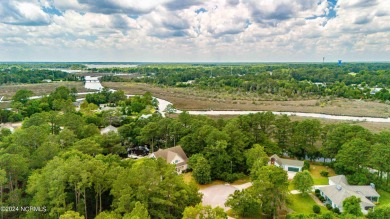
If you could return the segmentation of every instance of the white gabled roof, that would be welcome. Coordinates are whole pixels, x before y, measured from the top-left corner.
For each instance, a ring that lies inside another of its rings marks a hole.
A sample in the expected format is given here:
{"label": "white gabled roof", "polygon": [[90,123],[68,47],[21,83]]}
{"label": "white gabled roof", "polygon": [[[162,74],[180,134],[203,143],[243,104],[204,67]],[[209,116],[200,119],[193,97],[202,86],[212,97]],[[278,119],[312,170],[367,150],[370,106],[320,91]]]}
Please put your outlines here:
{"label": "white gabled roof", "polygon": [[116,134],[117,132],[117,128],[111,125],[110,125],[105,128],[101,130],[101,134],[105,134],[111,131],[115,132]]}
{"label": "white gabled roof", "polygon": [[361,199],[361,206],[366,207],[374,207],[375,205],[368,199],[365,197],[381,197],[374,188],[370,186],[357,186],[349,185],[345,176],[343,175],[336,175],[338,176],[329,177],[329,181],[330,180],[336,184],[334,185],[324,186],[319,188],[332,202],[341,207],[343,202],[347,197],[355,196]]}
{"label": "white gabled roof", "polygon": [[303,167],[304,165],[304,161],[295,160],[289,159],[284,159],[279,157],[279,156],[275,154],[270,157],[270,158],[274,158],[276,163],[277,162],[280,165],[284,165],[296,167]]}

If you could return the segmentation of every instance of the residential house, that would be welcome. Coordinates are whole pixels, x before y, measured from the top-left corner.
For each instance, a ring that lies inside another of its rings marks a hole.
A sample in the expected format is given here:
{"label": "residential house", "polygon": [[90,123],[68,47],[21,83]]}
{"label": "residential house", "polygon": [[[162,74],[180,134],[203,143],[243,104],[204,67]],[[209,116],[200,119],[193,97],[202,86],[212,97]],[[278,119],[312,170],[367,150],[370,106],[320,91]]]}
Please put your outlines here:
{"label": "residential house", "polygon": [[101,128],[101,132],[100,130],[101,134],[106,134],[112,131],[113,132],[118,133],[118,129],[115,127],[111,125],[108,126],[102,129]]}
{"label": "residential house", "polygon": [[374,203],[379,201],[380,196],[375,189],[374,184],[363,186],[355,186],[349,185],[345,176],[343,175],[339,175],[337,176],[329,177],[329,186],[319,187],[318,188],[321,194],[325,199],[327,203],[331,204],[333,208],[339,208],[342,213],[342,204],[345,199],[352,196],[355,196],[361,199],[360,205],[363,213],[367,213],[369,209],[376,207]]}
{"label": "residential house", "polygon": [[144,114],[140,116],[139,119],[140,120],[144,119],[148,119],[148,118],[152,117],[152,114],[150,114],[144,115]]}
{"label": "residential house", "polygon": [[182,146],[177,146],[171,148],[165,149],[161,149],[155,152],[150,155],[151,158],[161,158],[165,159],[168,163],[177,165],[176,166],[176,170],[178,174],[180,174],[186,171],[188,166],[187,163],[188,159],[185,153],[181,147]]}
{"label": "residential house", "polygon": [[374,95],[382,90],[384,88],[373,88],[370,93],[372,95]]}
{"label": "residential house", "polygon": [[270,157],[270,161],[267,163],[270,165],[274,165],[282,168],[286,171],[297,172],[301,172],[304,165],[304,163],[303,161],[288,159],[284,159],[279,157],[279,156],[275,154]]}
{"label": "residential house", "polygon": [[8,129],[12,132],[10,133],[14,133],[14,132],[16,129],[21,127],[22,126],[22,122],[19,122],[15,123],[1,123],[0,126],[0,130],[3,129]]}

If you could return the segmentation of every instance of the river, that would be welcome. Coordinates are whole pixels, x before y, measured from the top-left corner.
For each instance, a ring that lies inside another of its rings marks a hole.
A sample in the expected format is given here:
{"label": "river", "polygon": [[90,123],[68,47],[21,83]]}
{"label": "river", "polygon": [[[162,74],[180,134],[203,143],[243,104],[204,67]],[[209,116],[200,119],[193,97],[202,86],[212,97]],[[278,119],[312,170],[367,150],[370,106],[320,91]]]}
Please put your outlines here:
{"label": "river", "polygon": [[[348,121],[372,122],[385,123],[390,123],[390,118],[368,117],[346,116],[340,115],[333,115],[316,113],[294,112],[284,112],[272,111],[273,114],[278,115],[298,116],[301,117],[316,118],[337,120]],[[265,111],[216,111],[210,110],[208,111],[186,111],[192,115],[245,115],[257,113],[262,112],[267,112]],[[92,78],[94,80],[86,80],[85,87],[86,88],[94,90],[101,90],[103,87],[100,82],[97,78]],[[165,111],[168,105],[173,104],[166,100],[159,98],[155,98],[159,101],[158,108],[158,112],[165,118]],[[36,97],[31,97],[31,99],[41,98],[41,96],[34,96]],[[181,110],[176,110],[175,113],[181,113]],[[80,93],[78,94],[95,93],[93,92],[87,92],[85,93]],[[0,101],[1,102],[9,102],[7,101]],[[132,96],[131,94],[126,96]]]}

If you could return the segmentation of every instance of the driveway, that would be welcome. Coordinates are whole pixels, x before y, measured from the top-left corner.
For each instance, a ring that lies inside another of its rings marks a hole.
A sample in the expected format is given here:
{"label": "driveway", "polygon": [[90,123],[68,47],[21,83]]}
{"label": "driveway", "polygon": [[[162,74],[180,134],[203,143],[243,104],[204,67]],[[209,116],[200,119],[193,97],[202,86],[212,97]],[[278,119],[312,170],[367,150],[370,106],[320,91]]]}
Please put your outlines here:
{"label": "driveway", "polygon": [[225,184],[223,185],[217,185],[209,187],[205,189],[200,190],[200,191],[203,195],[203,197],[202,201],[203,205],[211,205],[213,208],[218,206],[222,208],[226,211],[231,209],[225,206],[225,202],[227,201],[229,195],[234,193],[237,190],[242,190],[252,186],[252,183],[244,183],[246,184],[236,185]]}
{"label": "driveway", "polygon": [[296,174],[296,172],[288,171],[287,172],[289,181],[290,180],[292,180]]}
{"label": "driveway", "polygon": [[229,195],[234,193],[235,191],[240,189],[233,186],[226,184],[224,185],[218,185],[212,186],[202,190],[199,192],[203,193],[203,197],[202,201],[203,205],[211,205],[213,208],[218,206],[222,208],[226,211],[231,209],[227,207],[226,208],[224,204],[228,198]]}

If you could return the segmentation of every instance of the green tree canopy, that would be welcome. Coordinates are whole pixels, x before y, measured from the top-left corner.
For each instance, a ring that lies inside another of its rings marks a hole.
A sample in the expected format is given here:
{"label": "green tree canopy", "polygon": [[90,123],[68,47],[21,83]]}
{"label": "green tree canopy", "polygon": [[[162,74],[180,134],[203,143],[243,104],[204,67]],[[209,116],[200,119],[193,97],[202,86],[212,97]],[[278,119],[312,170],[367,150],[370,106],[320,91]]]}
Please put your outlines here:
{"label": "green tree canopy", "polygon": [[198,204],[195,206],[189,206],[185,208],[182,219],[226,219],[227,215],[221,207],[212,208],[210,205],[204,206],[202,204]]}
{"label": "green tree canopy", "polygon": [[293,183],[295,189],[299,190],[303,195],[307,195],[311,190],[314,183],[313,179],[310,174],[309,171],[305,170],[302,172],[297,172],[293,179],[292,183]]}
{"label": "green tree canopy", "polygon": [[346,198],[343,202],[343,215],[352,214],[350,215],[358,216],[362,216],[363,214],[361,210],[360,202],[361,202],[360,198],[359,198],[355,196],[353,196]]}

